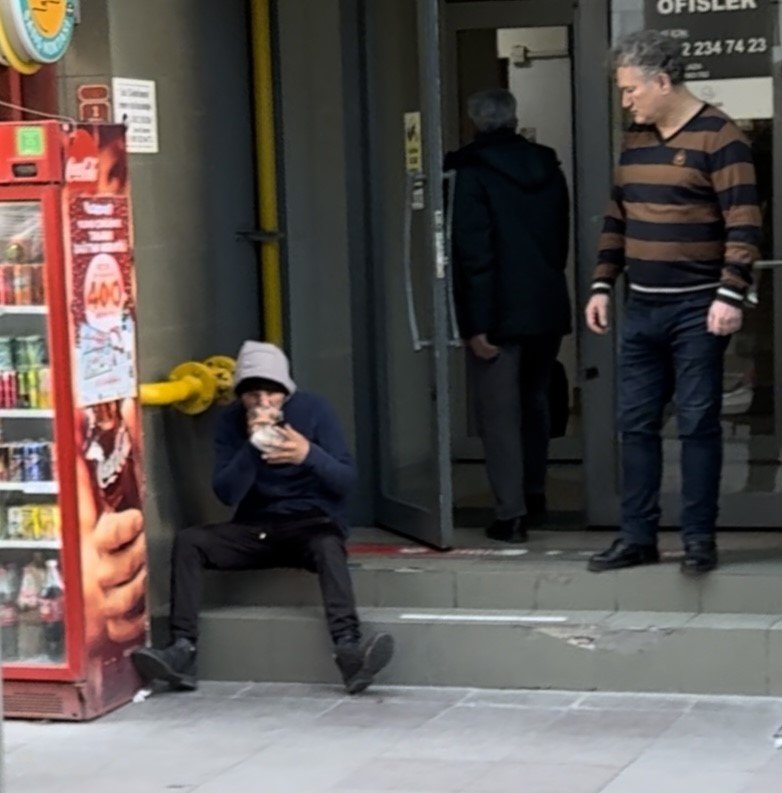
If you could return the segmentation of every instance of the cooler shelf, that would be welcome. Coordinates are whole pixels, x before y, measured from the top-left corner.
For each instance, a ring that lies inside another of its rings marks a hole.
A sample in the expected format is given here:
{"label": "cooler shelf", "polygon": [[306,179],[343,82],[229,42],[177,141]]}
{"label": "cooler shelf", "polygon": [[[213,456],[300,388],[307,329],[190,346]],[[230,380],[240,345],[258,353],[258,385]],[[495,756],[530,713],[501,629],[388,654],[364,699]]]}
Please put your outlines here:
{"label": "cooler shelf", "polygon": [[48,312],[48,307],[44,305],[0,305],[0,316],[7,315],[46,315]]}
{"label": "cooler shelf", "polygon": [[0,550],[13,550],[17,549],[28,550],[36,550],[40,549],[47,550],[59,550],[61,547],[61,540],[0,540]]}
{"label": "cooler shelf", "polygon": [[59,486],[57,482],[0,482],[0,491],[4,491],[19,492],[32,495],[47,494],[57,494],[59,491]]}
{"label": "cooler shelf", "polygon": [[17,419],[46,419],[54,417],[54,409],[42,409],[4,408],[0,410],[0,419],[4,418]]}

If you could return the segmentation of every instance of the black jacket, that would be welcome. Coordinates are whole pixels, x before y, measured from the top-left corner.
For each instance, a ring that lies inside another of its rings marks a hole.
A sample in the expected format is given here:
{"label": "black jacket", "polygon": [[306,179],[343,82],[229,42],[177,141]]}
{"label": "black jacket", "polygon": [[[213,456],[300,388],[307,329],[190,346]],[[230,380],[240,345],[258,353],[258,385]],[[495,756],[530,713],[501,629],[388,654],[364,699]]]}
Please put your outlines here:
{"label": "black jacket", "polygon": [[507,342],[524,335],[563,334],[571,331],[571,311],[565,275],[569,237],[569,200],[566,182],[553,149],[532,143],[508,129],[478,135],[473,143],[445,157],[445,170],[457,170],[453,217],[454,292],[461,335],[466,339],[485,332],[494,343]]}

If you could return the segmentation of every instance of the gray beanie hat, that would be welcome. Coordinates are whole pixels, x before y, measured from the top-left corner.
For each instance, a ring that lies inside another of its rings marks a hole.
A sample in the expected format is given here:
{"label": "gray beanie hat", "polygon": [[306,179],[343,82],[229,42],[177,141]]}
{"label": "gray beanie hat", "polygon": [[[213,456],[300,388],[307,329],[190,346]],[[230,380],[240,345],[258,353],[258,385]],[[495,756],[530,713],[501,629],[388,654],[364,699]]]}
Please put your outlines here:
{"label": "gray beanie hat", "polygon": [[289,361],[284,353],[276,346],[270,343],[248,340],[243,343],[238,355],[234,378],[235,390],[243,380],[252,379],[263,379],[272,381],[279,384],[285,388],[290,396],[296,392],[296,385],[290,375]]}

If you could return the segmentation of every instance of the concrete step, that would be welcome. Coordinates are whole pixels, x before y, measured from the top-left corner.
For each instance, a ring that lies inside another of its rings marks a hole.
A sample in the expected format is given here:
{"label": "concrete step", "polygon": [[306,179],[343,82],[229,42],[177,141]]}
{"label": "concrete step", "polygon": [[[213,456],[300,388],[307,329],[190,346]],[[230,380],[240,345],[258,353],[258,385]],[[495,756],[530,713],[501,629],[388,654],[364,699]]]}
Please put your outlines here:
{"label": "concrete step", "polygon": [[[426,608],[419,605],[414,608],[371,608],[361,611],[366,625],[393,633],[398,643],[395,658],[379,679],[379,683],[494,688],[547,688],[577,690],[639,691],[759,695],[782,695],[782,618],[765,614],[713,614],[652,612],[492,610]],[[319,608],[228,607],[205,610],[202,614],[199,663],[201,678],[217,680],[339,683],[330,653],[330,644]]]}
{"label": "concrete step", "polygon": [[[710,575],[694,581],[679,574],[677,553],[667,552],[661,565],[597,574],[587,572],[584,561],[591,551],[530,551],[520,556],[485,556],[474,550],[440,555],[351,555],[351,567],[358,605],[363,608],[405,607],[452,609],[562,609],[718,613],[782,614],[782,562],[778,557],[748,559],[740,553],[723,553],[723,565]],[[296,569],[207,574],[205,603],[210,606],[319,606],[320,596],[316,576]]]}

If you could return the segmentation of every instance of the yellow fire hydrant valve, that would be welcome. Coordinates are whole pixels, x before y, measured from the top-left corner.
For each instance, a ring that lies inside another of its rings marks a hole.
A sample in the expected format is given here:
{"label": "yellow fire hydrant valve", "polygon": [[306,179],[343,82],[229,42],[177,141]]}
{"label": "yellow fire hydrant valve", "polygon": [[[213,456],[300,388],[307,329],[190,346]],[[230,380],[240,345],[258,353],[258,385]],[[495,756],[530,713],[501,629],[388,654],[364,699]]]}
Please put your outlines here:
{"label": "yellow fire hydrant valve", "polygon": [[234,360],[226,356],[213,356],[202,363],[192,361],[181,364],[170,371],[168,382],[150,383],[140,385],[140,400],[144,406],[171,406],[189,415],[195,415],[204,412],[215,402],[223,404],[232,399]]}

